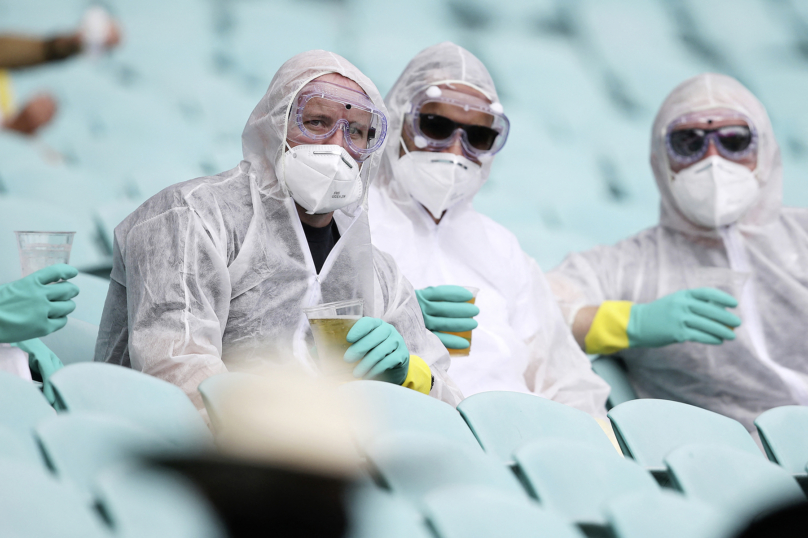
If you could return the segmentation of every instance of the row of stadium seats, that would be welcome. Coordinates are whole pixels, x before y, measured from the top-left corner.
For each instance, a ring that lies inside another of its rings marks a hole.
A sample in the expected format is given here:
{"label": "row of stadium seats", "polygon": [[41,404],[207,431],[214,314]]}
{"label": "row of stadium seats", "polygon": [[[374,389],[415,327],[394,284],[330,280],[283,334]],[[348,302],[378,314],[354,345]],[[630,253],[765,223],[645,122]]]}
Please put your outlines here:
{"label": "row of stadium seats", "polygon": [[[486,536],[533,536],[536,528],[546,529],[544,536],[578,536],[609,531],[619,538],[666,536],[727,536],[756,513],[780,504],[806,500],[798,482],[805,484],[808,473],[808,408],[783,406],[764,413],[756,421],[771,464],[739,423],[722,416],[683,404],[659,400],[636,400],[617,406],[609,412],[625,460],[591,416],[560,404],[531,395],[503,392],[480,393],[465,400],[457,409],[418,393],[385,383],[359,380],[342,386],[339,391],[354,416],[363,416],[366,422],[354,432],[357,445],[368,461],[368,474],[354,493],[352,504],[353,536],[408,536],[422,536],[431,528],[439,538]],[[52,377],[58,415],[31,383],[0,373],[0,480],[6,484],[2,494],[16,500],[0,504],[0,528],[32,530],[30,516],[42,504],[56,503],[67,519],[61,525],[76,524],[75,535],[92,536],[113,532],[128,536],[127,524],[141,530],[154,526],[152,536],[167,536],[166,529],[185,529],[173,536],[193,536],[204,522],[206,536],[220,536],[216,516],[182,479],[164,473],[139,471],[140,456],[188,457],[213,451],[213,438],[197,411],[178,387],[135,371],[106,364],[84,363],[69,365]],[[233,373],[212,377],[199,386],[216,436],[228,428],[225,399],[253,376]],[[159,495],[149,493],[163,483],[175,484]],[[205,518],[186,518],[193,511],[207,514]],[[101,506],[102,519],[90,506]]]}

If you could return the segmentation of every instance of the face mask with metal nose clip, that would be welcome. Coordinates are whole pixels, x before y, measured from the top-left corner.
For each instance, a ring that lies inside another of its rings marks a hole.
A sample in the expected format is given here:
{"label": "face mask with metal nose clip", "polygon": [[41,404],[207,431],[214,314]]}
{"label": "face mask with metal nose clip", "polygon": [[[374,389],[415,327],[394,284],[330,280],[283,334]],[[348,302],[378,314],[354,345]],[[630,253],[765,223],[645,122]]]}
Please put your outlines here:
{"label": "face mask with metal nose clip", "polygon": [[409,152],[405,147],[405,155],[396,161],[396,176],[413,198],[424,206],[436,218],[440,218],[443,212],[460,201],[474,196],[479,190],[483,183],[482,167],[463,156],[449,153],[422,151]]}
{"label": "face mask with metal nose clip", "polygon": [[709,228],[716,228],[734,223],[739,220],[757,199],[759,188],[754,172],[747,167],[718,156],[710,156],[672,175],[670,186],[673,197],[678,207],[691,222]]}
{"label": "face mask with metal nose clip", "polygon": [[356,202],[361,198],[363,190],[359,165],[344,148],[338,145],[307,145],[303,144],[290,149],[283,153],[276,168],[294,200],[310,214],[319,214],[328,213]]}

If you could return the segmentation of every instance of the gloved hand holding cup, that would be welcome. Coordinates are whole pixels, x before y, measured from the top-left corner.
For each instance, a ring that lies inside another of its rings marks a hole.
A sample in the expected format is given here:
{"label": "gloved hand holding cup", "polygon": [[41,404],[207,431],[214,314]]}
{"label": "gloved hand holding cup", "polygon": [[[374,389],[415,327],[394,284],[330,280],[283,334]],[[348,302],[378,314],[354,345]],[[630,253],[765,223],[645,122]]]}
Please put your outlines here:
{"label": "gloved hand holding cup", "polygon": [[400,385],[406,380],[409,367],[409,351],[403,338],[397,330],[392,325],[377,318],[363,317],[353,325],[347,336],[347,341],[352,344],[345,353],[344,359],[347,363],[356,364],[352,374],[357,378],[376,379]]}
{"label": "gloved hand holding cup", "polygon": [[468,355],[470,351],[471,339],[471,331],[477,327],[478,322],[472,318],[479,314],[480,310],[474,303],[478,292],[478,288],[449,285],[430,287],[415,291],[424,317],[425,326],[437,336],[447,348],[451,355]]}

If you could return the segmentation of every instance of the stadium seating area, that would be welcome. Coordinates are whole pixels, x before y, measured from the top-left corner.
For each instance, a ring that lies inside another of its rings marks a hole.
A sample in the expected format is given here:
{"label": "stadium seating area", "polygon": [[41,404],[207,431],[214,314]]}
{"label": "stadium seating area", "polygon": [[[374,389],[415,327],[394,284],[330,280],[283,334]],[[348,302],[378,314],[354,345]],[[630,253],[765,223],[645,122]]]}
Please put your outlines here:
{"label": "stadium seating area", "polygon": [[[658,400],[635,400],[615,407],[610,414],[624,458],[589,415],[534,396],[507,392],[485,392],[466,399],[458,410],[433,398],[391,384],[359,380],[342,386],[339,392],[349,408],[373,409],[366,422],[356,426],[355,439],[366,465],[348,500],[348,533],[351,538],[408,537],[456,538],[613,536],[617,538],[682,536],[712,538],[731,537],[758,513],[807,499],[798,481],[804,480],[808,457],[805,445],[792,442],[808,418],[808,408],[780,407],[763,414],[758,422],[770,463],[745,430],[731,419],[683,404]],[[0,531],[3,535],[116,536],[227,536],[228,530],[207,498],[184,475],[147,465],[154,458],[186,458],[215,453],[215,444],[199,413],[177,387],[141,373],[111,365],[81,362],[66,367],[53,376],[58,414],[31,383],[0,372]],[[253,376],[223,373],[207,381],[201,389],[217,438],[234,426],[220,410]]]}

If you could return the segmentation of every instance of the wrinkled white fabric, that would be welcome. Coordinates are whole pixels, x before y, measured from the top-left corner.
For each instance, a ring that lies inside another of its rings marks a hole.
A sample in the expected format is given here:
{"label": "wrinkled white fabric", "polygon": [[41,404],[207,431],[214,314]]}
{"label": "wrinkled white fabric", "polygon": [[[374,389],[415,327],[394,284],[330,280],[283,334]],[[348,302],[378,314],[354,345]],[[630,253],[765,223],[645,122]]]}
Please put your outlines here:
{"label": "wrinkled white fabric", "polygon": [[30,381],[32,380],[28,359],[28,354],[19,348],[6,343],[0,343],[0,371],[6,372]]}
{"label": "wrinkled white fabric", "polygon": [[[630,349],[622,351],[632,382],[640,396],[671,399],[710,409],[741,421],[752,432],[754,419],[762,412],[773,407],[798,403],[792,390],[794,382],[808,384],[808,363],[802,336],[808,323],[808,210],[782,207],[782,169],[779,149],[765,108],[746,88],[730,77],[705,73],[681,83],[666,99],[654,122],[651,145],[651,163],[661,196],[660,224],[612,246],[604,246],[569,256],[547,276],[570,324],[578,308],[612,299],[647,303],[678,290],[706,286],[715,287],[733,295],[740,303],[735,312],[742,320],[736,340],[713,346],[689,342],[653,349]],[[668,160],[664,144],[666,125],[684,113],[724,107],[741,112],[751,118],[760,134],[756,176],[761,184],[757,199],[736,224],[724,229],[707,229],[690,222],[677,208],[670,190]],[[790,381],[782,378],[782,368],[794,374]],[[779,366],[775,368],[766,362],[765,354]]]}
{"label": "wrinkled white fabric", "polygon": [[[574,341],[537,263],[523,252],[515,237],[503,227],[473,209],[470,197],[450,207],[437,226],[425,208],[409,195],[392,165],[398,157],[402,114],[409,97],[430,84],[445,80],[469,83],[485,91],[493,102],[497,100],[493,82],[483,64],[467,51],[451,43],[443,43],[423,50],[411,61],[386,98],[391,118],[389,135],[382,172],[370,191],[370,221],[374,244],[392,254],[404,273],[416,288],[449,284],[480,287],[476,303],[480,307],[479,326],[473,332],[470,356],[453,356],[450,374],[466,396],[482,391],[503,390],[533,393],[577,408],[601,418],[605,418],[604,404],[609,390],[607,385],[591,371],[589,362]],[[490,162],[483,165],[483,179],[487,178],[491,166]]]}
{"label": "wrinkled white fabric", "polygon": [[[333,213],[341,236],[318,275],[293,201],[275,175],[275,165],[284,146],[289,107],[296,93],[310,80],[327,73],[338,73],[357,82],[381,111],[385,106],[373,83],[346,60],[326,51],[310,51],[293,57],[280,68],[247,123],[242,136],[244,160],[235,168],[217,175],[176,184],[153,196],[115,229],[114,264],[94,359],[126,365],[177,384],[202,409],[197,385],[207,377],[224,371],[263,369],[270,365],[298,364],[314,372],[316,366],[308,351],[314,342],[302,308],[324,302],[363,297],[365,315],[382,318],[401,332],[410,352],[423,358],[431,367],[435,380],[432,395],[455,405],[463,397],[446,376],[450,356],[437,338],[426,329],[412,286],[402,275],[392,258],[371,246],[365,194],[360,201]],[[362,164],[364,190],[377,170],[382,155],[376,154]]]}

